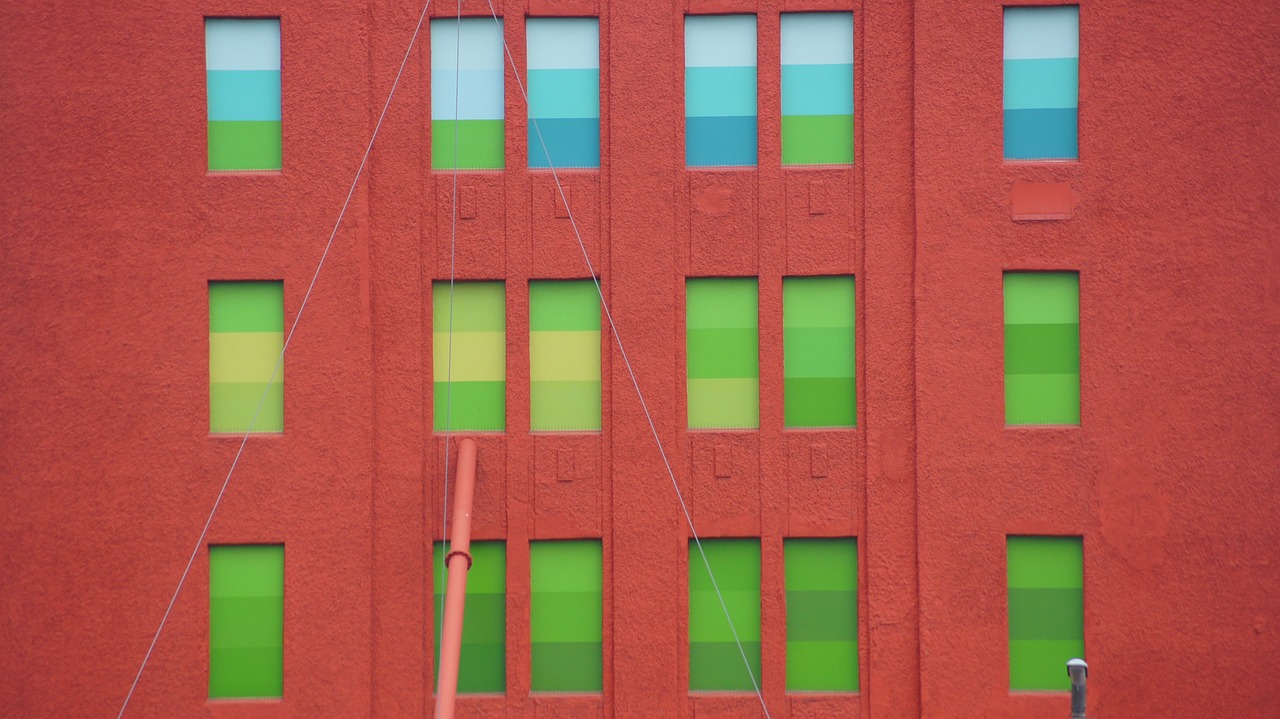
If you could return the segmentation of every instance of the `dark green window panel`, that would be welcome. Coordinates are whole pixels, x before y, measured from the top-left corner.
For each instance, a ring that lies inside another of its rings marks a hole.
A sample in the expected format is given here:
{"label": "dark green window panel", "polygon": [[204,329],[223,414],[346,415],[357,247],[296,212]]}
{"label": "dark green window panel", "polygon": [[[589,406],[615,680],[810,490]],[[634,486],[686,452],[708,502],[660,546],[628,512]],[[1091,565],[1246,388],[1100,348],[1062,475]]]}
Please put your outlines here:
{"label": "dark green window panel", "polygon": [[1010,656],[1010,689],[1015,690],[1069,690],[1070,686],[1065,667],[1068,659],[1084,657],[1083,616],[1083,570],[1082,541],[1080,537],[1011,536],[1007,540],[1008,574],[1008,609]]}
{"label": "dark green window panel", "polygon": [[1004,354],[1006,421],[1007,425],[1080,424],[1080,365],[1079,276],[1078,272],[1007,272],[1004,276]]}
{"label": "dark green window panel", "polygon": [[789,428],[842,428],[856,426],[855,281],[852,276],[786,277],[783,282],[784,354],[784,425]]}
{"label": "dark green window panel", "polygon": [[[754,691],[751,680],[700,553],[696,544],[689,541],[689,603],[690,691]],[[760,680],[760,582],[761,572],[759,539],[702,539],[702,546],[728,610],[754,676]]]}
{"label": "dark green window panel", "polygon": [[859,690],[858,637],[858,563],[856,538],[792,538],[784,542],[787,610],[787,691],[792,692],[855,692]]}
{"label": "dark green window panel", "polygon": [[284,545],[219,545],[209,547],[210,594],[209,621],[210,638],[209,695],[210,699],[248,698],[278,698],[282,696],[283,678],[283,599]]}
{"label": "dark green window panel", "polygon": [[[478,541],[470,544],[473,565],[468,573],[459,669],[458,690],[459,694],[505,693],[506,687],[506,548],[502,541]],[[433,544],[433,558],[437,566],[435,575],[436,675],[438,680],[440,633],[439,620],[447,584],[447,570],[441,566],[441,542]]]}
{"label": "dark green window panel", "polygon": [[603,688],[602,653],[602,546],[599,540],[536,541],[530,546],[531,576],[531,622],[532,690],[536,692],[601,692]]}

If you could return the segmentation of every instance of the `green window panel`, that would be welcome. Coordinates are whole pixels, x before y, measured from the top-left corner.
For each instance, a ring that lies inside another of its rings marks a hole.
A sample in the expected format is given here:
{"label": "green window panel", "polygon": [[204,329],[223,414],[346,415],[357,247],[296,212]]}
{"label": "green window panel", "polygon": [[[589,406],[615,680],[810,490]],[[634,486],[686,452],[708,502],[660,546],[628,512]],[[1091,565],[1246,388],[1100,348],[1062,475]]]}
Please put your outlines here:
{"label": "green window panel", "polygon": [[[506,693],[506,596],[506,549],[503,541],[480,541],[471,543],[470,547],[473,563],[468,574],[457,692],[461,694]],[[440,634],[439,620],[443,606],[448,570],[441,566],[441,542],[434,542],[433,557],[437,565],[434,590],[436,627],[435,644],[436,649],[435,678],[438,682]]]}
{"label": "green window panel", "polygon": [[784,544],[787,612],[787,691],[792,692],[856,692],[859,688],[858,664],[857,545],[854,538],[786,539]]}
{"label": "green window panel", "polygon": [[699,278],[686,281],[688,412],[689,429],[753,429],[759,427],[758,282],[756,278]]}
{"label": "green window panel", "polygon": [[534,541],[531,546],[531,624],[532,690],[536,692],[602,692],[602,548],[600,540]]}
{"label": "green window panel", "polygon": [[[696,543],[689,541],[689,601],[690,691],[753,691],[752,683]],[[761,568],[760,542],[756,539],[702,539],[702,546],[728,610],[754,676],[760,680],[760,588]]]}
{"label": "green window panel", "polygon": [[505,288],[503,282],[456,282],[451,286],[448,281],[433,282],[433,347],[434,431],[501,432],[505,430],[506,348],[505,323]]}
{"label": "green window panel", "polygon": [[220,545],[209,547],[210,596],[209,617],[209,698],[214,699],[241,698],[278,698],[282,696],[283,676],[283,633],[284,545]]}
{"label": "green window panel", "polygon": [[1078,272],[1007,272],[1004,276],[1005,341],[1004,346],[1006,423],[1010,425],[1030,425],[1051,424],[1078,425],[1080,421],[1080,373],[1079,276]]}
{"label": "green window panel", "polygon": [[1083,568],[1082,541],[1080,537],[1012,536],[1007,538],[1010,683],[1011,690],[1070,690],[1065,664],[1071,658],[1084,658],[1083,611]]}
{"label": "green window panel", "polygon": [[530,283],[530,413],[531,430],[537,432],[572,432],[599,431],[601,427],[601,320],[599,296],[593,280],[570,280],[566,281],[534,281]]}
{"label": "green window panel", "polygon": [[856,426],[855,281],[850,275],[824,277],[790,277],[783,280],[784,354],[784,423],[787,428],[840,428]]}
{"label": "green window panel", "polygon": [[209,350],[210,394],[210,432],[214,434],[283,433],[283,363],[275,370],[283,350],[284,334],[283,282],[278,281],[215,281],[208,284],[210,321]]}

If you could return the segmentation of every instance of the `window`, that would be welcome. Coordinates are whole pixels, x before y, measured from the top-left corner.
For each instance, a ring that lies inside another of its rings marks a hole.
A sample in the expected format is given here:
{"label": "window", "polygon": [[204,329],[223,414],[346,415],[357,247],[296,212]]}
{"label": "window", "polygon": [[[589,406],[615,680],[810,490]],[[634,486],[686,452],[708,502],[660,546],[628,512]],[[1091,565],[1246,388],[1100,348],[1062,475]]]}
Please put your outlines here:
{"label": "window", "polygon": [[438,281],[433,283],[433,339],[434,429],[438,431],[485,431],[500,432],[505,430],[505,288],[502,282],[460,282]]}
{"label": "window", "polygon": [[856,425],[855,336],[855,285],[853,276],[793,277],[783,280],[785,427],[792,428],[852,427]]}
{"label": "window", "polygon": [[703,278],[687,280],[686,284],[688,407],[688,424],[690,429],[733,429],[758,428],[759,421],[758,282],[755,278]]}
{"label": "window", "polygon": [[1070,690],[1065,664],[1070,658],[1084,658],[1083,615],[1083,576],[1082,539],[1078,537],[1012,536],[1007,538],[1010,683],[1011,690]]}
{"label": "window", "polygon": [[526,27],[528,48],[528,163],[530,168],[598,168],[600,164],[600,80],[598,19],[592,18],[528,18]]}
{"label": "window", "polygon": [[853,14],[846,13],[785,13],[781,15],[782,135],[782,164],[789,165],[852,164],[854,159],[853,132]]}
{"label": "window", "polygon": [[[506,688],[506,665],[505,648],[506,626],[506,598],[505,594],[506,562],[505,544],[500,541],[476,541],[469,546],[473,562],[468,572],[457,693],[504,693]],[[435,673],[438,681],[440,634],[439,618],[443,605],[448,569],[437,566],[435,587],[436,651]],[[433,556],[438,565],[441,558],[441,542],[434,542]]]}
{"label": "window", "polygon": [[686,163],[688,167],[753,166],[757,165],[757,54],[756,17],[752,15],[701,15],[685,17],[685,51]]}
{"label": "window", "polygon": [[1041,6],[1037,7],[1007,7],[1004,11],[1004,157],[1009,160],[1075,159],[1078,155],[1078,70],[1079,6]]}
{"label": "window", "polygon": [[[696,544],[691,540],[689,544],[689,603],[690,691],[753,691],[752,683],[725,615]],[[760,668],[760,545],[757,539],[703,539],[702,545],[748,661],[757,680],[761,677]]]}
{"label": "window", "polygon": [[1079,274],[1075,272],[1009,272],[1004,275],[1005,346],[1004,351],[1006,410],[1006,423],[1010,425],[1045,424],[1080,424],[1080,367]]}
{"label": "window", "polygon": [[278,171],[282,169],[281,90],[281,62],[280,21],[276,19],[249,19],[205,18],[208,116],[208,167],[210,171]]}
{"label": "window", "polygon": [[530,373],[531,429],[536,432],[599,431],[601,427],[601,321],[599,295],[593,280],[571,280],[567,281],[534,281],[530,283]]}
{"label": "window", "polygon": [[210,315],[209,356],[210,390],[210,432],[214,434],[255,432],[260,433],[283,433],[283,393],[284,369],[281,357],[283,350],[283,282],[277,281],[215,282],[208,284]]}
{"label": "window", "polygon": [[504,52],[501,21],[490,18],[464,18],[460,19],[432,19],[431,24],[431,96],[432,170],[469,170],[501,169],[505,166],[504,147]]}
{"label": "window", "polygon": [[787,623],[787,690],[793,692],[856,692],[859,687],[858,664],[857,546],[854,538],[832,538],[828,539],[786,539],[784,543],[785,561]]}
{"label": "window", "polygon": [[602,692],[602,548],[599,540],[573,540],[569,541],[540,541],[531,543],[531,616],[532,692]]}
{"label": "window", "polygon": [[282,696],[283,676],[283,631],[284,545],[221,545],[209,547],[209,645],[210,649],[209,694],[210,699],[243,698],[277,698]]}

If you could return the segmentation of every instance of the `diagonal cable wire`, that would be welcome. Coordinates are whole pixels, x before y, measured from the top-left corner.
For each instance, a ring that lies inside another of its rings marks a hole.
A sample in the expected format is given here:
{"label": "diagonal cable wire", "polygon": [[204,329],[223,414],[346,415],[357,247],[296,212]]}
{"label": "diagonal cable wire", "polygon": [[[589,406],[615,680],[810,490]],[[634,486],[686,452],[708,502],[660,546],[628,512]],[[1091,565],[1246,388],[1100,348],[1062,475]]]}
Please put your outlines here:
{"label": "diagonal cable wire", "polygon": [[265,404],[265,399],[280,373],[284,358],[342,223],[398,86],[428,10],[431,0],[427,0],[420,15],[381,112],[368,142],[338,216],[283,345],[270,376],[205,523],[171,598],[118,713],[117,719],[123,717],[196,558],[204,544],[209,528],[247,445],[247,441]]}
{"label": "diagonal cable wire", "polygon": [[[536,118],[529,117],[543,151],[584,260],[596,289],[613,337],[624,363],[683,514],[728,624],[766,719],[771,719],[765,700],[717,582],[666,452],[615,323],[602,289],[597,272],[592,264],[561,182]],[[514,75],[526,107],[530,105],[528,95],[509,47],[503,35],[503,48]],[[495,23],[501,28],[501,23],[491,0],[486,0]]]}

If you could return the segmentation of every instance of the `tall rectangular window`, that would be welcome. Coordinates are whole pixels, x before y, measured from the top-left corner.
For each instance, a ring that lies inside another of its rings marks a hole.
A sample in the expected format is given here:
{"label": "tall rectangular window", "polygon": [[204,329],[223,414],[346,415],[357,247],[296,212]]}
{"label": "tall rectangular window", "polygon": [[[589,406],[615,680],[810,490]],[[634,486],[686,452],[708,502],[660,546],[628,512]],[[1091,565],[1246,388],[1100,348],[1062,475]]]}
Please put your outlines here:
{"label": "tall rectangular window", "polygon": [[686,165],[692,167],[757,166],[757,46],[756,15],[700,15],[685,17],[685,53]]}
{"label": "tall rectangular window", "polygon": [[600,95],[599,24],[596,18],[528,18],[526,27],[528,50],[528,164],[530,168],[598,168],[600,164]]}
{"label": "tall rectangular window", "polygon": [[210,171],[278,171],[282,169],[281,90],[281,48],[279,19],[205,18],[208,117],[208,167]]}
{"label": "tall rectangular window", "polygon": [[1068,690],[1070,686],[1065,665],[1071,658],[1084,658],[1083,615],[1083,571],[1082,542],[1080,537],[1012,536],[1007,538],[1010,683],[1011,690]]}
{"label": "tall rectangular window", "polygon": [[598,292],[592,279],[562,281],[534,281],[530,283],[530,369],[531,431],[568,432],[599,431],[601,427],[601,312]]}
{"label": "tall rectangular window", "polygon": [[787,428],[854,427],[856,423],[855,336],[855,280],[849,276],[791,277],[783,280],[784,355],[784,423]]}
{"label": "tall rectangular window", "polygon": [[[505,651],[506,629],[506,549],[503,541],[475,541],[470,546],[473,563],[468,573],[457,691],[461,693],[506,693],[506,662]],[[436,624],[436,650],[440,645],[440,628],[438,621],[443,605],[448,569],[437,566],[434,591]],[[433,556],[438,566],[441,560],[441,542],[434,542]],[[439,661],[434,664],[438,682]]]}
{"label": "tall rectangular window", "polygon": [[283,283],[279,281],[215,281],[208,284],[210,321],[209,350],[210,394],[210,432],[214,434],[267,433],[283,433],[283,398],[284,368],[282,363],[284,314],[283,303]]}
{"label": "tall rectangular window", "polygon": [[1078,155],[1078,102],[1079,6],[1038,6],[1034,7],[1006,7],[1004,11],[1004,157],[1013,160],[1076,159]]}
{"label": "tall rectangular window", "polygon": [[686,281],[688,413],[689,429],[737,429],[758,428],[759,421],[758,282],[756,278],[699,278]]}
{"label": "tall rectangular window", "polygon": [[277,698],[282,696],[283,678],[283,635],[284,545],[219,545],[209,547],[209,640],[210,644],[209,695],[211,699],[242,698]]}
{"label": "tall rectangular window", "polygon": [[854,538],[785,539],[784,545],[785,561],[787,628],[787,690],[798,692],[856,692],[859,687],[858,667],[857,546]]}
{"label": "tall rectangular window", "polygon": [[854,160],[853,125],[853,15],[846,12],[827,13],[785,13],[781,14],[782,140],[782,165],[813,165],[852,164]]}
{"label": "tall rectangular window", "polygon": [[568,541],[540,541],[531,543],[531,614],[532,692],[602,692],[602,548],[599,540],[572,540]]}
{"label": "tall rectangular window", "polygon": [[1080,424],[1080,365],[1079,274],[1075,272],[1007,272],[1004,276],[1005,341],[1004,346],[1006,423],[1010,425],[1045,424]]}
{"label": "tall rectangular window", "polygon": [[505,167],[504,144],[504,53],[501,21],[489,18],[431,19],[431,165],[433,170],[476,170],[499,169]]}
{"label": "tall rectangular window", "polygon": [[[752,682],[701,555],[692,539],[689,543],[689,605],[690,691],[753,691]],[[761,570],[760,542],[755,539],[702,539],[702,545],[736,632],[756,680],[760,681],[760,586]]]}
{"label": "tall rectangular window", "polygon": [[433,341],[434,429],[438,431],[481,431],[500,432],[505,430],[505,372],[506,368],[505,307],[505,288],[503,282],[456,282],[438,281],[433,283]]}

